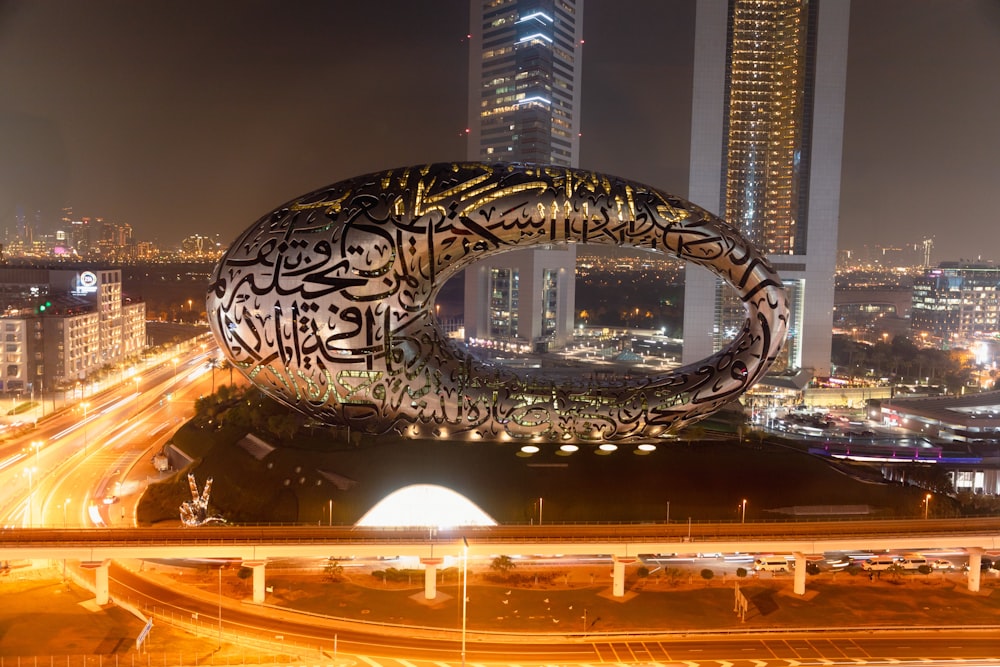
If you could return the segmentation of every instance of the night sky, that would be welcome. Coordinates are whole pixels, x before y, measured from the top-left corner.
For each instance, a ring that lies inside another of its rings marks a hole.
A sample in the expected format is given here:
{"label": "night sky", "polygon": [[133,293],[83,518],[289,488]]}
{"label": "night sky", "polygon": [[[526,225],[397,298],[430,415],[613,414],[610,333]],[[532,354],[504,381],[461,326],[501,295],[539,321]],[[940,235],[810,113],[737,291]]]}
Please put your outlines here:
{"label": "night sky", "polygon": [[[468,8],[466,0],[87,0],[0,0],[0,226],[7,225],[16,204],[54,209],[69,203],[76,213],[131,223],[138,237],[169,245],[192,233],[220,233],[227,242],[257,218],[291,198],[337,180],[383,168],[465,158]],[[841,248],[912,242],[935,236],[934,260],[1000,257],[1000,0],[853,0],[851,18],[840,235]],[[686,195],[694,5],[690,0],[586,0],[581,166],[612,173]]]}

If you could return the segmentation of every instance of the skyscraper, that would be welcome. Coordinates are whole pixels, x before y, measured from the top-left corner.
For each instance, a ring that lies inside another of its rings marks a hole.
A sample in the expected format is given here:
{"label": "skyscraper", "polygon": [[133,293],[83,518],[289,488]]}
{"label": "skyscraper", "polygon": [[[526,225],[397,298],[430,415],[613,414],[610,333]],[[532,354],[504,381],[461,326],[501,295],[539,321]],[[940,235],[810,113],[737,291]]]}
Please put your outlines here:
{"label": "skyscraper", "polygon": [[[849,9],[850,0],[697,0],[689,199],[719,214],[765,252],[785,283],[791,309],[789,334],[779,367],[812,369],[817,374],[829,373],[839,203]],[[709,272],[690,267],[686,277],[684,325],[684,362],[694,362],[721,348],[743,324],[742,307]]]}
{"label": "skyscraper", "polygon": [[[546,163],[572,167],[578,167],[580,87],[583,0],[471,0],[470,29],[468,159],[478,161]],[[540,348],[563,346],[572,336],[574,317],[576,252],[574,246],[553,246],[544,249],[515,251],[475,265],[465,270],[465,338],[487,341],[492,345]]]}

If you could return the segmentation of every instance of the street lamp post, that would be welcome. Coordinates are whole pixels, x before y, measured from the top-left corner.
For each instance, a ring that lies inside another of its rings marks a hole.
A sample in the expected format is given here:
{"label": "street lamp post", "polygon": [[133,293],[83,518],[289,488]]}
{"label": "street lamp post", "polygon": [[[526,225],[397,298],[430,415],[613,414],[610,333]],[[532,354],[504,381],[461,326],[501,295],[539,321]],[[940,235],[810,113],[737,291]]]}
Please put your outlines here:
{"label": "street lamp post", "polygon": [[331,498],[329,501],[329,507],[328,526],[332,528],[332,506],[333,502]]}
{"label": "street lamp post", "polygon": [[747,499],[743,498],[741,504],[741,523],[745,523],[746,507],[747,503]]}
{"label": "street lamp post", "polygon": [[138,376],[134,376],[133,379],[135,383],[136,398],[135,403],[135,415],[137,418],[139,411],[139,389],[140,379]]}
{"label": "street lamp post", "polygon": [[219,566],[218,575],[218,646],[221,650],[222,642],[222,571],[225,565],[223,564]]}
{"label": "street lamp post", "polygon": [[29,493],[27,501],[27,508],[28,528],[33,527],[33,475],[36,470],[35,468],[30,466],[25,468],[25,474],[27,475],[29,482]]}
{"label": "street lamp post", "polygon": [[467,619],[467,594],[468,552],[469,546],[466,538],[463,535],[463,574],[462,597],[462,615],[461,638],[461,661],[462,667],[465,667],[466,661],[466,641]]}
{"label": "street lamp post", "polygon": [[87,455],[88,439],[87,416],[87,411],[89,407],[89,402],[84,402],[80,405],[83,409],[84,416],[83,425],[84,438],[85,450],[85,458]]}
{"label": "street lamp post", "polygon": [[928,519],[929,511],[929,504],[932,497],[932,494],[929,493],[925,495],[924,502],[924,520]]}

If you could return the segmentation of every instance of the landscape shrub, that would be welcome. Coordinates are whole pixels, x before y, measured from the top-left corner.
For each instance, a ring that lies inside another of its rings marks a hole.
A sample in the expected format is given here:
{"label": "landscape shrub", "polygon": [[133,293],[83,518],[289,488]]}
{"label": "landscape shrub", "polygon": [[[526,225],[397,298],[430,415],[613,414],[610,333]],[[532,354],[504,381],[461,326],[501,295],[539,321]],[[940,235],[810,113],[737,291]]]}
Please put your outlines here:
{"label": "landscape shrub", "polygon": [[706,580],[710,580],[714,577],[714,573],[711,569],[705,568],[700,571],[700,576]]}

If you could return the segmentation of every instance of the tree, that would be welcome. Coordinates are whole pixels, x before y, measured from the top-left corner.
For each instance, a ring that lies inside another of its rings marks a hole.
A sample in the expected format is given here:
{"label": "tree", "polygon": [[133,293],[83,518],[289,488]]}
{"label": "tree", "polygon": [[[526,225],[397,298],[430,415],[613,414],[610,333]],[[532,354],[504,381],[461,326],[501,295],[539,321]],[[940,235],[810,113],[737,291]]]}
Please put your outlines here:
{"label": "tree", "polygon": [[714,573],[711,569],[705,568],[700,571],[700,576],[706,580],[710,580],[714,577]]}
{"label": "tree", "polygon": [[245,566],[241,566],[237,572],[237,577],[243,584],[245,586],[248,579],[251,579],[253,575],[253,569]]}
{"label": "tree", "polygon": [[489,568],[505,577],[507,577],[515,569],[516,565],[510,557],[506,555],[499,555],[493,559]]}
{"label": "tree", "polygon": [[333,583],[341,581],[343,576],[343,568],[338,561],[330,559],[326,564],[323,571],[324,580]]}

